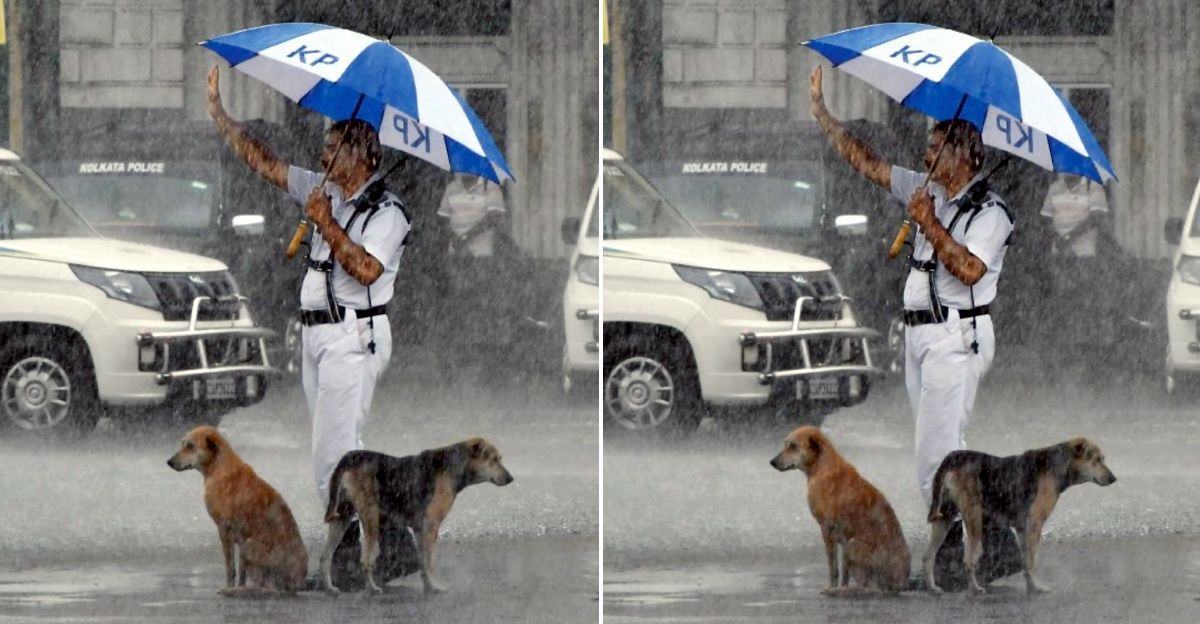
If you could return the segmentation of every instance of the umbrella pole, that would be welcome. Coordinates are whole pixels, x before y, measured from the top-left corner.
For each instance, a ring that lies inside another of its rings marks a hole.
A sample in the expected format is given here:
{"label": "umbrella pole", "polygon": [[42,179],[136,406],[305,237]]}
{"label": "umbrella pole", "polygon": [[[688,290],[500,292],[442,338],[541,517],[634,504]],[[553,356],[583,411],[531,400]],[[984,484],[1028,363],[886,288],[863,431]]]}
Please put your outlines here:
{"label": "umbrella pole", "polygon": [[[905,218],[902,223],[889,249],[888,256],[889,259],[896,259],[907,240],[912,224],[910,218]],[[925,181],[917,192],[924,192],[932,177],[932,174],[936,169],[946,145],[948,137],[943,137],[934,161],[927,176]],[[968,96],[964,93],[951,120],[951,121],[958,120]]]}
{"label": "umbrella pole", "polygon": [[[286,259],[292,259],[296,254],[306,234],[309,223],[305,215],[300,220],[296,230],[285,252]],[[340,152],[346,141],[345,133],[343,133],[334,155],[326,169],[320,183],[317,188],[323,188],[326,181],[335,164]],[[366,95],[361,93],[349,119],[351,121],[355,119]]]}

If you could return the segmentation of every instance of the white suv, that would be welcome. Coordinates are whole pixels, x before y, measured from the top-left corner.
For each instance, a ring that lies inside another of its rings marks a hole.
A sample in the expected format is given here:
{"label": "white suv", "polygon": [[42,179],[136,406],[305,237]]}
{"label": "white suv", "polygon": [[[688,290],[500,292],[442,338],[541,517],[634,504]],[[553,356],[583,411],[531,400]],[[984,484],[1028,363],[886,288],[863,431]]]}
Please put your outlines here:
{"label": "white suv", "polygon": [[775,406],[815,422],[830,409],[859,403],[867,397],[870,376],[882,372],[873,365],[867,341],[877,333],[860,326],[827,263],[795,254],[704,237],[651,185],[616,153],[604,152],[603,332],[604,336],[603,403],[607,421],[627,429],[649,429],[666,425],[695,426],[707,406]]}
{"label": "white suv", "polygon": [[[1200,380],[1200,225],[1197,221],[1197,209],[1200,202],[1200,184],[1198,182],[1185,217],[1169,219],[1166,228],[1167,242],[1178,246],[1173,257],[1172,272],[1166,299],[1166,320],[1168,339],[1166,363],[1166,389],[1169,394],[1177,394],[1184,389],[1194,390]],[[1195,392],[1183,394],[1195,396]]]}
{"label": "white suv", "polygon": [[566,393],[595,399],[596,375],[599,369],[599,275],[600,271],[599,252],[600,248],[598,228],[599,214],[598,199],[599,179],[593,186],[582,220],[568,217],[562,224],[562,235],[565,243],[572,246],[571,269],[563,296],[564,347],[563,352],[563,388]]}
{"label": "white suv", "polygon": [[74,210],[12,152],[0,149],[0,429],[49,432],[85,431],[94,425],[102,410],[160,408],[210,423],[235,406],[258,402],[264,395],[267,378],[276,372],[266,359],[265,340],[272,332],[256,326],[225,265],[211,258],[100,237]]}

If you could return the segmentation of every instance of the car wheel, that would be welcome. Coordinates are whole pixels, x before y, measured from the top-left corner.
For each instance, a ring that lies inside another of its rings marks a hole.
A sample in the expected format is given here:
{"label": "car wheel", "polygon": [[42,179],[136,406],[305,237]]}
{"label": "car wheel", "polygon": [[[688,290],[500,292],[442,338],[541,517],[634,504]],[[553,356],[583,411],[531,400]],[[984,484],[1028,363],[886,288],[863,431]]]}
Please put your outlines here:
{"label": "car wheel", "polygon": [[29,435],[50,435],[69,436],[85,433],[93,429],[100,415],[95,383],[90,361],[86,352],[47,335],[28,335],[11,340],[0,351],[0,428]]}
{"label": "car wheel", "polygon": [[635,336],[615,339],[605,354],[603,397],[606,424],[628,431],[664,430],[687,431],[695,428],[702,416],[699,386],[694,368],[686,348],[669,343],[662,344],[647,338]]}

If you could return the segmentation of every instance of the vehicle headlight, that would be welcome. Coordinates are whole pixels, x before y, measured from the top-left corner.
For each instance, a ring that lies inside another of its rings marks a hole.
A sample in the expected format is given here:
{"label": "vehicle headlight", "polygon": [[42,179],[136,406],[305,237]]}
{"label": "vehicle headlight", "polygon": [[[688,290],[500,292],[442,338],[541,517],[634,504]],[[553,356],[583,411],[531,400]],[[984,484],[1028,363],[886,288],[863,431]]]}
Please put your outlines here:
{"label": "vehicle headlight", "polygon": [[747,276],[741,273],[704,269],[679,265],[672,266],[683,281],[702,287],[708,294],[714,298],[758,310],[763,310],[764,306],[757,290]]}
{"label": "vehicle headlight", "polygon": [[598,285],[599,275],[599,261],[598,257],[580,255],[575,264],[574,270],[576,275],[580,282],[592,285]]}
{"label": "vehicle headlight", "polygon": [[1183,282],[1194,285],[1200,285],[1200,257],[1192,256],[1182,256],[1177,266],[1177,270]]}
{"label": "vehicle headlight", "polygon": [[101,289],[108,297],[143,307],[155,310],[161,310],[161,305],[157,295],[144,276],[135,273],[75,265],[70,265],[71,269],[80,280]]}

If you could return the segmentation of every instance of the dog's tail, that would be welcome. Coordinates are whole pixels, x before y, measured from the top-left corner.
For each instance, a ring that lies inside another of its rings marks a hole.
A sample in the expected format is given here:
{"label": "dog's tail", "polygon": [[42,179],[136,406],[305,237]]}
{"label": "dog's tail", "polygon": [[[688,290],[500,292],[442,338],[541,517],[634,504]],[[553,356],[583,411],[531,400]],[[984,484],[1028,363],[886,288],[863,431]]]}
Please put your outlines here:
{"label": "dog's tail", "polygon": [[929,511],[927,521],[931,523],[945,519],[946,513],[949,509],[943,509],[944,502],[949,504],[949,501],[943,501],[943,488],[945,476],[949,469],[949,462],[943,460],[936,473],[934,478],[931,496],[931,502]]}
{"label": "dog's tail", "polygon": [[329,498],[324,521],[327,523],[337,520],[343,519],[342,507],[345,507],[345,503],[341,498],[341,478],[346,468],[347,462],[340,461],[331,476],[329,484]]}

